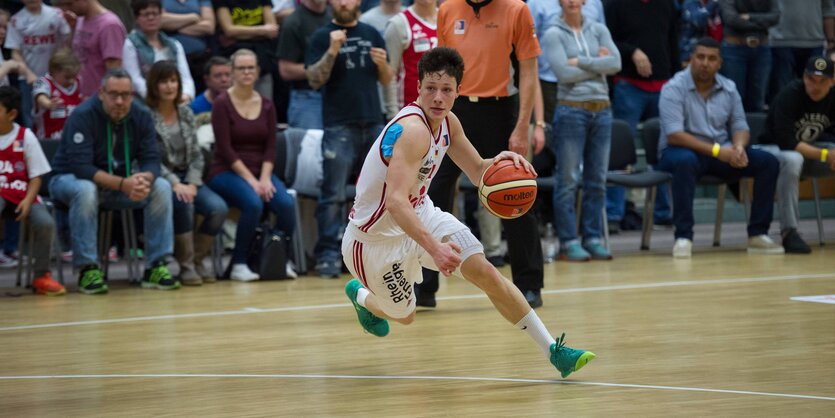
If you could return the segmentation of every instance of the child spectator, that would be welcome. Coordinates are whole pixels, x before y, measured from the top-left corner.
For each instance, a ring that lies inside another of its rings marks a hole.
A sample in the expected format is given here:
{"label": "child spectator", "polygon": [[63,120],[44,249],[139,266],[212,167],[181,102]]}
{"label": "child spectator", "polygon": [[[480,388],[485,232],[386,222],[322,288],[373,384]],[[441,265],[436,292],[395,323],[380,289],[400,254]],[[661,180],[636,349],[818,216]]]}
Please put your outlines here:
{"label": "child spectator", "polygon": [[19,86],[22,98],[21,113],[23,124],[32,127],[32,86],[35,81],[47,73],[49,59],[56,50],[67,43],[70,37],[71,29],[64,18],[61,10],[44,4],[39,0],[23,0],[24,8],[14,14],[10,20],[4,45],[10,50],[12,59],[19,63]]}
{"label": "child spectator", "polygon": [[80,69],[80,63],[70,49],[64,48],[56,51],[50,59],[48,64],[49,72],[44,76],[38,79],[33,88],[33,97],[35,101],[35,113],[38,138],[59,140],[65,123],[70,113],[82,102],[84,97],[80,92],[80,81],[78,76]]}
{"label": "child spectator", "polygon": [[41,176],[49,172],[51,168],[34,134],[26,128],[14,123],[20,109],[21,97],[17,89],[3,85],[0,89],[0,166],[2,173],[0,177],[0,213],[11,215],[6,209],[12,209],[7,205],[15,205],[13,213],[16,220],[22,222],[28,219],[33,232],[33,250],[35,279],[32,284],[36,293],[51,296],[57,296],[65,293],[65,287],[53,280],[49,268],[50,252],[54,234],[54,221],[40,201],[38,194],[42,181]]}

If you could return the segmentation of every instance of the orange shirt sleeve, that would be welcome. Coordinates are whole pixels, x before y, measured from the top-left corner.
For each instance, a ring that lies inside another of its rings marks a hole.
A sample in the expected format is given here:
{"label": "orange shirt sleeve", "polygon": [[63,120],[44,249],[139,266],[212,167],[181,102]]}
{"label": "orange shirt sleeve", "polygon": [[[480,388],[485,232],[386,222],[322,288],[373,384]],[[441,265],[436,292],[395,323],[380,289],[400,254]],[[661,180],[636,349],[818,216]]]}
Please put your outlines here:
{"label": "orange shirt sleeve", "polygon": [[436,37],[437,35],[438,46],[447,46],[446,31],[445,20],[446,22],[447,8],[448,4],[444,3],[440,7],[438,12],[436,26],[437,30]]}
{"label": "orange shirt sleeve", "polygon": [[535,27],[529,8],[523,4],[516,9],[516,19],[514,19],[515,24],[513,32],[513,36],[517,59],[521,61],[539,56],[541,51],[536,34]]}

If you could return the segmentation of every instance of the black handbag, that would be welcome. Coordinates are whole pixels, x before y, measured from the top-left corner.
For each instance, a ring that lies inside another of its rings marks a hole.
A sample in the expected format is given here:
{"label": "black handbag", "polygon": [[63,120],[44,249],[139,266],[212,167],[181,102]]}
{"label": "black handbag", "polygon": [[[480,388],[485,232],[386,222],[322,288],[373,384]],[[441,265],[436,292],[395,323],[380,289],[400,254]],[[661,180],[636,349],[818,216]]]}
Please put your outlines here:
{"label": "black handbag", "polygon": [[259,274],[261,280],[283,280],[288,278],[286,273],[287,259],[287,252],[290,247],[290,238],[285,236],[280,232],[273,232],[271,226],[266,223],[259,226],[256,230],[256,236],[253,241],[252,250],[248,259],[248,264],[251,270]]}

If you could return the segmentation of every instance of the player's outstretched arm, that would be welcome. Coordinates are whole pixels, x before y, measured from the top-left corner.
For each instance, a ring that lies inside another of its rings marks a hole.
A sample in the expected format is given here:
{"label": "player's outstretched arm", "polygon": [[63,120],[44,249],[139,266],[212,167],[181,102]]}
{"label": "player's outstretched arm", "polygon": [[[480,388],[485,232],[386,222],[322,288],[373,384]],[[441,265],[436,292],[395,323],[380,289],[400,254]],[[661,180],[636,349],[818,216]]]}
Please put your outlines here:
{"label": "player's outstretched arm", "polygon": [[456,270],[461,261],[459,254],[461,249],[453,242],[442,243],[436,240],[420,221],[410,200],[410,193],[416,182],[421,162],[429,146],[427,128],[419,118],[406,118],[399,122],[403,127],[403,133],[395,142],[387,173],[385,206],[395,221],[404,231],[408,235],[431,255],[441,273],[448,275]]}

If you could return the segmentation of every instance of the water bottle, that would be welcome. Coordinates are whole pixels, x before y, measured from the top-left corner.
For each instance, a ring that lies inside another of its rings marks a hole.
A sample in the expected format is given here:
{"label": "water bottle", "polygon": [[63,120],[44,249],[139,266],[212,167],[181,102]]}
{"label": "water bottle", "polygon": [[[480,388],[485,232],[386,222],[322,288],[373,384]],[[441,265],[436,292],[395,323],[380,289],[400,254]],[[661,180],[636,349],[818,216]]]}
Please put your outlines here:
{"label": "water bottle", "polygon": [[545,235],[542,244],[543,258],[545,263],[549,263],[555,260],[557,256],[557,245],[554,227],[552,223],[546,223]]}

